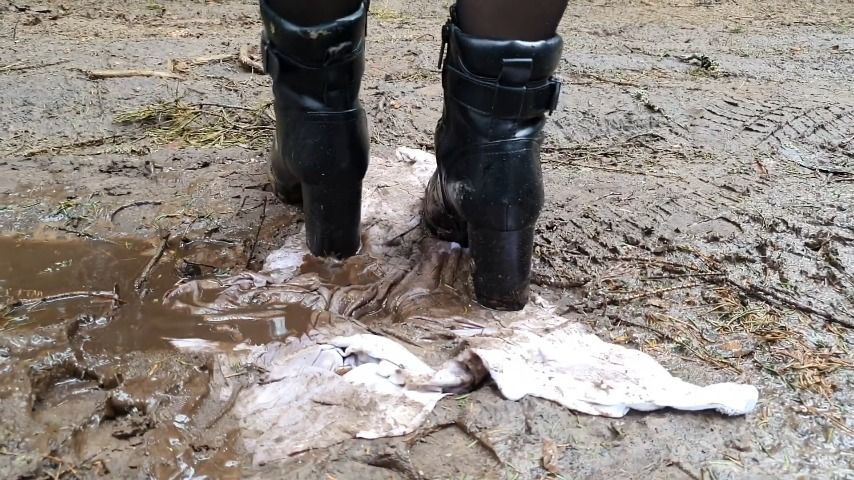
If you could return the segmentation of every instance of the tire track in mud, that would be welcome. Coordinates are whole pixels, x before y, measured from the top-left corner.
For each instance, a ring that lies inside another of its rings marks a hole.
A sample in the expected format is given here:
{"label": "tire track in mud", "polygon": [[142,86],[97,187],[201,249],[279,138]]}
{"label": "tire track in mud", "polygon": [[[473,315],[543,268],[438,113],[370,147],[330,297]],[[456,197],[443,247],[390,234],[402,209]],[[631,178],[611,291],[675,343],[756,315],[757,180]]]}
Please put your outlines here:
{"label": "tire track in mud", "polygon": [[701,131],[706,130],[725,135],[727,139],[745,148],[761,151],[782,151],[784,158],[807,168],[833,173],[854,174],[854,105],[838,102],[809,100],[798,103],[779,98],[756,101],[742,97],[725,96],[704,107],[703,112],[692,126]]}
{"label": "tire track in mud", "polygon": [[[569,195],[552,192],[557,198],[544,212],[537,231],[534,272],[537,284],[566,288],[584,286],[577,294],[600,305],[660,287],[671,288],[679,282],[657,282],[650,286],[619,270],[632,267],[616,259],[628,256],[653,256],[661,259],[688,258],[694,263],[714,262],[728,278],[740,285],[764,285],[774,294],[746,287],[758,300],[786,309],[804,305],[800,310],[846,324],[854,311],[854,298],[845,293],[853,288],[851,273],[844,265],[854,264],[854,252],[846,248],[853,225],[845,205],[851,204],[854,196],[832,188],[819,189],[805,186],[802,179],[757,168],[740,156],[719,157],[699,148],[675,150],[657,143],[585,156],[587,163],[567,172],[560,168],[553,173],[570,177],[552,181],[575,186]],[[743,128],[769,117],[761,112],[749,120],[746,114],[737,122]],[[831,105],[802,110],[795,118],[818,115]],[[787,122],[808,138],[820,129],[807,130],[791,119]],[[853,111],[838,109],[832,120],[844,123]],[[774,131],[762,133],[761,139],[786,130],[778,127],[786,122],[778,119]],[[720,277],[701,278],[712,289],[720,285]],[[802,202],[811,208],[804,210],[793,209],[792,202]],[[785,104],[773,109],[794,114]],[[607,289],[599,283],[602,277],[609,277]]]}
{"label": "tire track in mud", "polygon": [[[722,238],[735,232],[732,221],[727,220],[727,212],[749,196],[749,189],[735,187],[744,185],[743,177],[748,174],[735,166],[710,162],[708,152],[694,148],[672,148],[655,144],[644,143],[613,152],[613,157],[588,157],[585,164],[573,163],[569,172],[560,167],[545,173],[548,182],[573,185],[570,195],[564,195],[556,188],[557,202],[548,204],[539,224],[537,248],[538,259],[558,272],[567,271],[558,260],[568,255],[587,257],[588,266],[580,266],[577,261],[570,261],[576,271],[579,267],[586,276],[595,275],[597,268],[590,266],[630,250],[641,249],[648,252],[664,253],[681,234],[700,236],[709,231],[718,230],[717,236]],[[566,163],[546,157],[547,167]],[[720,230],[733,230],[725,235]],[[568,179],[556,178],[568,174]],[[540,271],[540,275],[548,275],[547,271]]]}

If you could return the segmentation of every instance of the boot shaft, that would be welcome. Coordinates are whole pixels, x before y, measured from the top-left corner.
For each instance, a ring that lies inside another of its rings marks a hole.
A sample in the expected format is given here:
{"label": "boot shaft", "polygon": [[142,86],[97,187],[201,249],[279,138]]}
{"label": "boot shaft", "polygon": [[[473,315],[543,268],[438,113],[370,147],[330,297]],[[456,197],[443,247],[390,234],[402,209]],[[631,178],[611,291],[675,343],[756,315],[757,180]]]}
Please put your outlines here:
{"label": "boot shaft", "polygon": [[[467,128],[455,128],[451,130],[467,131],[483,140],[494,141],[514,138],[537,137],[544,123],[545,114],[553,111],[557,104],[561,85],[552,75],[559,65],[562,49],[562,39],[557,35],[549,39],[537,41],[502,40],[478,37],[464,33],[457,25],[455,7],[451,6],[451,17],[442,29],[442,48],[440,52],[440,64],[445,95],[444,123],[464,123]],[[461,139],[465,143],[476,139]]]}
{"label": "boot shaft", "polygon": [[278,15],[269,5],[270,0],[260,0],[261,15],[264,28],[262,42],[265,69],[272,77],[277,109],[286,109],[317,112],[326,111],[343,111],[359,108],[358,96],[365,65],[364,61],[367,14],[367,4],[363,3],[358,10],[345,17],[314,26],[299,26]]}

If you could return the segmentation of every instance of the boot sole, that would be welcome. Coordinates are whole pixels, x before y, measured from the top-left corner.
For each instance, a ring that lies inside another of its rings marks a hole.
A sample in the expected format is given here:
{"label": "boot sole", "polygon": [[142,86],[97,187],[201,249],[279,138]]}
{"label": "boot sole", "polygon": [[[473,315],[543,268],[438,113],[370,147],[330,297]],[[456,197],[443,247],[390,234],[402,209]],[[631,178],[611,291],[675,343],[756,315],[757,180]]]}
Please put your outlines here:
{"label": "boot sole", "polygon": [[522,310],[528,301],[534,233],[533,227],[515,231],[497,231],[475,228],[469,225],[468,232],[469,245],[474,265],[473,280],[476,300],[485,307],[497,310],[512,311]]}

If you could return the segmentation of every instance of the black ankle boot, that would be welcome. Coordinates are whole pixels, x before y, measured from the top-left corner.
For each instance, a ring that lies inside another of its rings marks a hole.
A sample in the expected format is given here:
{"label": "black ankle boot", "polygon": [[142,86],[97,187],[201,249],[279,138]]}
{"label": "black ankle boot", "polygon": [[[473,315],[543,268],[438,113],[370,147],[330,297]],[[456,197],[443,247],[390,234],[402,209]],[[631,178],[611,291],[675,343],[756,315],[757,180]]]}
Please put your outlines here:
{"label": "black ankle boot", "polygon": [[528,300],[534,227],[544,202],[543,184],[539,158],[546,113],[555,109],[561,85],[552,76],[560,61],[563,40],[558,36],[542,41],[512,41],[481,38],[465,34],[458,28],[453,7],[450,20],[443,28],[443,50],[447,45],[447,56],[442,59],[442,76],[444,91],[444,111],[436,131],[437,170],[428,186],[424,204],[424,216],[427,227],[440,238],[470,246],[474,265],[474,287],[477,301],[486,307],[503,310],[521,310]]}
{"label": "black ankle boot", "polygon": [[369,141],[365,113],[358,98],[364,66],[364,49],[367,13],[366,4],[347,17],[312,27],[297,26],[275,13],[267,0],[260,0],[264,32],[262,43],[266,70],[272,77],[276,118],[276,138],[270,157],[272,183],[276,196],[289,203],[302,202],[305,214],[308,247],[315,256],[347,257],[357,253],[360,243],[361,186],[367,168]]}

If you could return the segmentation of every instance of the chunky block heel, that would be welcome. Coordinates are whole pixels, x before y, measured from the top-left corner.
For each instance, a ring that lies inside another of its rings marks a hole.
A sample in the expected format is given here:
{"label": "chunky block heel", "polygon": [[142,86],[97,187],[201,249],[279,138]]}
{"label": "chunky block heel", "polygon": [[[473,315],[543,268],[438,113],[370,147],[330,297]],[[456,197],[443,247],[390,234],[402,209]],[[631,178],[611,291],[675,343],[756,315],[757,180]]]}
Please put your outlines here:
{"label": "chunky block heel", "polygon": [[477,301],[482,305],[492,309],[513,311],[522,309],[528,301],[534,231],[533,227],[517,231],[504,232],[473,228],[469,225],[468,234],[472,258],[474,262],[473,282]]}
{"label": "chunky block heel", "polygon": [[354,255],[360,248],[360,222],[362,181],[358,181],[350,184],[320,185],[312,185],[302,184],[302,196],[306,222],[307,245],[313,255],[321,257],[332,256],[340,259]]}

